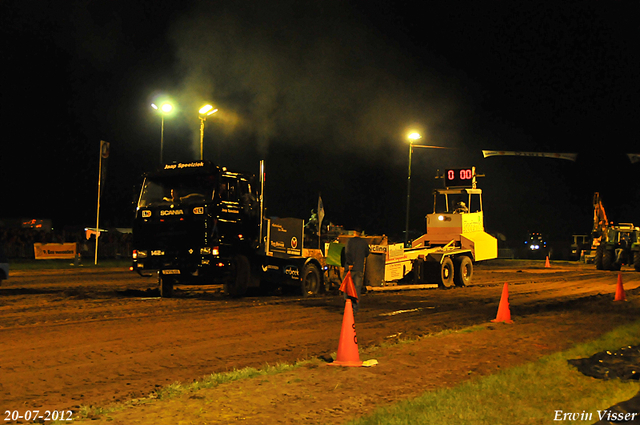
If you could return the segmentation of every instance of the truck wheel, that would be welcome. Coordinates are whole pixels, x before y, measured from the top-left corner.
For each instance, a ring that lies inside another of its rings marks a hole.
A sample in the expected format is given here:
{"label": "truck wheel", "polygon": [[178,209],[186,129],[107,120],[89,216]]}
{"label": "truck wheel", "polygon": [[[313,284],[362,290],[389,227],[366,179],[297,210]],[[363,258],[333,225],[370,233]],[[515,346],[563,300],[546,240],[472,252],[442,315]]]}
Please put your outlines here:
{"label": "truck wheel", "polygon": [[613,249],[603,249],[602,262],[602,269],[605,270],[614,270],[615,253]]}
{"label": "truck wheel", "polygon": [[315,264],[311,263],[307,263],[303,268],[301,279],[301,292],[303,297],[306,297],[319,294],[323,286],[322,277],[318,268]]}
{"label": "truck wheel", "polygon": [[172,298],[173,292],[174,280],[170,277],[159,274],[159,282],[160,298]]}
{"label": "truck wheel", "polygon": [[633,252],[633,261],[634,269],[638,272],[640,272],[640,251],[635,251],[637,252]]}
{"label": "truck wheel", "polygon": [[451,288],[454,284],[454,266],[452,261],[450,257],[445,257],[442,262],[440,266],[440,283],[442,287],[447,288]]}
{"label": "truck wheel", "polygon": [[228,294],[233,297],[241,297],[246,294],[250,278],[251,278],[251,272],[249,259],[244,255],[238,254],[233,257],[231,261],[231,275],[225,284],[225,289]]}
{"label": "truck wheel", "polygon": [[597,270],[602,270],[603,268],[603,260],[602,262],[603,256],[603,252],[604,248],[603,245],[599,245],[596,249],[595,258],[594,256],[594,261]]}
{"label": "truck wheel", "polygon": [[470,258],[466,256],[462,256],[455,259],[454,264],[455,265],[454,282],[456,286],[462,287],[467,285],[471,282],[473,274],[473,266],[472,262]]}

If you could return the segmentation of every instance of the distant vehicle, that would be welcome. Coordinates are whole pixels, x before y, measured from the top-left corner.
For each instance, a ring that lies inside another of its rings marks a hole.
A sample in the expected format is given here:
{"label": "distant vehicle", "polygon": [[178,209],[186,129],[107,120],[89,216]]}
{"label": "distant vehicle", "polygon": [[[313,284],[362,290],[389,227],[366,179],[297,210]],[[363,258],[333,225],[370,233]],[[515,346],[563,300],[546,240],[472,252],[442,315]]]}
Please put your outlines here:
{"label": "distant vehicle", "polygon": [[590,249],[592,245],[591,238],[589,235],[572,235],[573,240],[571,246],[570,256],[570,260],[576,261],[581,260],[584,256],[586,261],[586,254]]}
{"label": "distant vehicle", "polygon": [[595,249],[595,256],[594,260],[597,270],[620,270],[622,265],[629,265],[634,267],[636,271],[640,271],[640,228],[633,225],[633,223],[620,223],[616,225],[608,220],[598,192],[596,192],[593,199],[594,215],[593,232],[593,245],[592,249]]}
{"label": "distant vehicle", "polygon": [[549,249],[547,245],[547,242],[541,233],[535,232],[530,232],[527,239],[524,243],[525,245],[526,255],[525,253],[526,258],[537,259],[542,259],[546,258],[549,254]]}
{"label": "distant vehicle", "polygon": [[640,228],[636,227],[631,223],[620,223],[616,225],[607,226],[604,233],[598,238],[595,259],[596,268],[602,270],[620,270],[622,265],[627,265],[634,266],[636,271],[640,271],[640,243],[639,238],[640,232]]}

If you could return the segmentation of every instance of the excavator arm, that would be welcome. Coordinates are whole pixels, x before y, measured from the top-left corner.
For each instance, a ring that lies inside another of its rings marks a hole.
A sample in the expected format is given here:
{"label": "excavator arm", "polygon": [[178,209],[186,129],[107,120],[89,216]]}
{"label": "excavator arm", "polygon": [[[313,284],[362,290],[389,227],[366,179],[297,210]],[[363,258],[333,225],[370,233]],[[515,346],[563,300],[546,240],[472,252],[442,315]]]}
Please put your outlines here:
{"label": "excavator arm", "polygon": [[608,225],[608,221],[604,207],[602,204],[599,192],[595,192],[593,199],[594,215],[592,232],[594,237],[599,237],[603,235]]}

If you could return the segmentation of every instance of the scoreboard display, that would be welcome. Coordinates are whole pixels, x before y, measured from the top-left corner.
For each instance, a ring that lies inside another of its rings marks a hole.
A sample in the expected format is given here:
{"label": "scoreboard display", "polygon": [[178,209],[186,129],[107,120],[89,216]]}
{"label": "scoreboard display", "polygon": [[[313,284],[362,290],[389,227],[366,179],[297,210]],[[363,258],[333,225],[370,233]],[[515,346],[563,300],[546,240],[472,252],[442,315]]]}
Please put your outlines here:
{"label": "scoreboard display", "polygon": [[474,180],[475,174],[475,167],[467,167],[469,168],[449,169],[445,169],[445,187],[449,188],[456,187],[466,187],[470,188],[473,187]]}

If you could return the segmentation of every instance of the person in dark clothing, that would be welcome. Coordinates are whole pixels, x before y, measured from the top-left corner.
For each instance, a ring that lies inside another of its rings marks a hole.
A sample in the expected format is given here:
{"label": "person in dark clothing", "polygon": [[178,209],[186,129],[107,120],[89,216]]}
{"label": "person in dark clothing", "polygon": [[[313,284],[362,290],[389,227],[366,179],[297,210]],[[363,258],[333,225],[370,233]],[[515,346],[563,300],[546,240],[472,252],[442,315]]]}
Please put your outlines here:
{"label": "person in dark clothing", "polygon": [[351,299],[354,315],[359,309],[359,301],[361,297],[365,264],[367,258],[370,252],[368,243],[365,239],[361,238],[362,232],[360,228],[356,228],[354,232],[354,237],[349,239],[345,248],[345,260],[351,275],[356,291],[358,299],[357,300],[352,297],[344,296]]}

